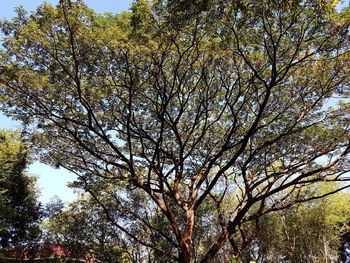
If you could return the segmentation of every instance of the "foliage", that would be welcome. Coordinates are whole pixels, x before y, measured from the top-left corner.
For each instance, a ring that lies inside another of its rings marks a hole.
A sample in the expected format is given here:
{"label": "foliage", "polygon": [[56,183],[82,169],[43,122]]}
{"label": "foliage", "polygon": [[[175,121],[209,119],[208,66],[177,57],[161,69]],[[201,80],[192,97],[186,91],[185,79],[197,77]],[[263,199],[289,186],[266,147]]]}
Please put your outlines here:
{"label": "foliage", "polygon": [[38,221],[40,216],[39,205],[37,201],[37,190],[35,184],[35,177],[27,175],[26,170],[29,161],[28,148],[21,140],[19,132],[0,131],[0,220],[0,247],[2,248],[26,245],[28,246],[30,242],[35,241],[39,234]]}
{"label": "foliage", "polygon": [[77,200],[69,205],[66,209],[61,205],[61,209],[56,209],[53,213],[52,206],[57,207],[60,202],[57,200],[48,205],[50,213],[47,215],[47,219],[41,224],[44,232],[43,241],[49,244],[59,244],[68,249],[68,256],[72,258],[79,258],[86,254],[91,254],[103,262],[118,262],[125,263],[130,262],[133,257],[131,244],[125,245],[120,232],[106,219],[106,215],[100,206],[90,198],[82,196]]}
{"label": "foliage", "polygon": [[[350,204],[349,193],[339,193],[322,199],[299,204],[291,208],[282,211],[274,212],[263,217],[259,223],[259,230],[254,240],[247,249],[246,257],[246,261],[253,257],[257,258],[257,262],[326,262],[340,262],[339,259],[343,241],[342,236],[350,230],[349,220],[350,218]],[[328,188],[323,185],[319,185],[320,188]]]}
{"label": "foliage", "polygon": [[[215,261],[228,248],[232,256],[238,257],[254,238],[258,219],[265,214],[338,191],[348,184],[321,194],[312,187],[313,183],[347,181],[346,174],[349,170],[349,104],[346,100],[331,108],[327,107],[332,98],[348,97],[349,69],[348,10],[338,14],[333,5],[319,0],[292,1],[183,1],[179,4],[158,0],[152,6],[145,0],[134,1],[131,13],[97,15],[80,1],[62,0],[57,8],[45,3],[30,15],[19,9],[16,19],[2,21],[1,28],[5,36],[0,61],[1,96],[6,112],[32,125],[33,145],[44,162],[56,166],[62,166],[76,173],[80,178],[75,185],[89,192],[118,232],[147,250],[173,261],[188,263],[195,259],[199,262]],[[200,242],[201,226],[205,226],[209,240]],[[204,213],[206,205],[212,209],[211,215]],[[110,210],[107,204],[115,204]]]}

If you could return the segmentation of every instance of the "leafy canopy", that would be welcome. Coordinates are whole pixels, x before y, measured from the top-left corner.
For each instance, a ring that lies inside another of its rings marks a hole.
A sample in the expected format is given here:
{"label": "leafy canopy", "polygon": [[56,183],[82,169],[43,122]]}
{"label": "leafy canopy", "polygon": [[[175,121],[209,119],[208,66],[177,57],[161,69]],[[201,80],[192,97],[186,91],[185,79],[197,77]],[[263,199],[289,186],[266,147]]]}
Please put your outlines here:
{"label": "leafy canopy", "polygon": [[24,246],[25,245],[29,246],[33,242],[37,241],[36,239],[40,233],[38,223],[40,215],[39,206],[37,199],[36,178],[27,174],[26,171],[27,166],[30,161],[28,147],[21,139],[19,132],[12,132],[1,130],[0,133],[0,248]]}
{"label": "leafy canopy", "polygon": [[[55,7],[45,3],[30,15],[19,9],[16,19],[1,21],[1,29],[5,35],[0,61],[0,83],[4,111],[32,125],[33,143],[43,161],[52,165],[64,167],[78,174],[80,179],[74,185],[89,192],[105,208],[102,196],[111,195],[129,216],[130,224],[113,216],[113,210],[104,209],[115,226],[132,240],[171,260],[186,262],[193,260],[208,262],[225,255],[219,254],[226,249],[236,257],[251,242],[254,231],[244,231],[244,223],[257,221],[264,214],[289,207],[296,203],[323,196],[347,186],[343,184],[329,192],[320,194],[310,186],[316,182],[348,181],[346,174],[349,170],[349,102],[344,100],[331,108],[327,107],[334,97],[338,100],[349,96],[348,51],[348,11],[337,13],[334,6],[327,1],[312,0],[298,1],[200,1],[199,6],[191,2],[155,1],[152,5],[146,0],[134,1],[131,12],[117,15],[95,13],[80,1],[63,0]],[[207,222],[212,230],[212,238],[209,243],[193,242],[201,234],[195,230],[200,222]],[[152,220],[158,212],[164,217],[168,231]],[[206,205],[216,207],[210,216],[197,212]],[[145,205],[136,209],[130,204],[132,200],[143,200]],[[163,242],[153,240],[156,234]]]}

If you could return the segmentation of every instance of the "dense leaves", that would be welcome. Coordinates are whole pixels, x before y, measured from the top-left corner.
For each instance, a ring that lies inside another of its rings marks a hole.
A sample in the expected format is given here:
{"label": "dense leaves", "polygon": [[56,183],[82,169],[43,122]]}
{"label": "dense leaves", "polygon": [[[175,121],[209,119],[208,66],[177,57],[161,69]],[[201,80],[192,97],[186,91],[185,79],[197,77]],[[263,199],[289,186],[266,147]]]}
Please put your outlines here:
{"label": "dense leaves", "polygon": [[[342,238],[350,231],[349,217],[350,205],[349,193],[338,193],[332,196],[310,202],[299,204],[289,209],[272,213],[263,217],[259,224],[259,231],[251,244],[249,245],[244,254],[246,260],[255,259],[259,262],[340,262],[341,255],[345,252],[344,246],[344,242],[349,242],[350,240]],[[322,184],[318,186],[321,191],[329,190],[329,186]]]}
{"label": "dense leaves", "polygon": [[90,198],[85,196],[80,198],[74,202],[70,204],[68,208],[64,208],[62,202],[56,199],[47,205],[47,217],[42,224],[43,234],[42,241],[48,244],[58,244],[67,249],[67,257],[74,258],[81,258],[87,254],[93,255],[99,260],[103,262],[118,262],[122,263],[133,262],[137,262],[132,244],[125,244],[126,240],[123,240],[123,235],[115,228],[111,222],[107,220],[106,216],[102,208]]}
{"label": "dense leaves", "polygon": [[38,224],[40,215],[39,206],[37,199],[37,192],[35,184],[35,177],[29,176],[26,172],[29,159],[28,152],[28,147],[21,141],[19,132],[14,132],[0,131],[0,247],[3,248],[11,247],[30,246],[31,242],[37,241],[37,238],[40,232]]}
{"label": "dense leaves", "polygon": [[[349,96],[348,51],[349,12],[337,13],[331,1],[295,1],[205,1],[196,7],[197,1],[186,1],[179,5],[172,1],[155,1],[152,6],[145,0],[134,1],[131,13],[97,15],[80,1],[61,0],[57,8],[45,3],[30,15],[19,9],[17,17],[11,21],[2,21],[1,28],[5,36],[0,65],[1,97],[5,104],[4,110],[32,125],[33,142],[38,154],[46,163],[67,168],[80,176],[75,186],[88,191],[103,209],[115,227],[130,239],[166,257],[167,261],[190,262],[207,262],[216,260],[224,249],[230,249],[232,255],[238,256],[253,239],[256,232],[250,226],[257,226],[260,216],[348,187],[345,183],[334,189],[321,193],[311,186],[316,182],[348,181],[346,174],[349,170],[349,102],[340,99]],[[104,202],[108,195],[115,200],[114,204],[121,208],[127,221],[119,220]],[[207,245],[202,245],[197,229],[202,223],[212,230]],[[214,208],[208,220],[203,210],[206,205]],[[136,199],[144,205],[136,209]],[[163,240],[154,242],[154,235]]]}

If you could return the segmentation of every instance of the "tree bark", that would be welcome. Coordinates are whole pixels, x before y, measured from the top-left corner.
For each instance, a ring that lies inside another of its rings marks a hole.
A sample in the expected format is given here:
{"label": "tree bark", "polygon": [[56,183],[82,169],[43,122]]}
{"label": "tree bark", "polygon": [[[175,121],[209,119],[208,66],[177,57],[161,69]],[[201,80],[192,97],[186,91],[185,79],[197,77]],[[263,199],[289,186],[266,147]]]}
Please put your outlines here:
{"label": "tree bark", "polygon": [[179,254],[179,263],[191,263],[192,259],[192,240],[194,224],[195,220],[194,216],[195,214],[193,209],[191,208],[186,211],[186,225],[184,233],[182,236],[181,241],[180,248],[181,250]]}

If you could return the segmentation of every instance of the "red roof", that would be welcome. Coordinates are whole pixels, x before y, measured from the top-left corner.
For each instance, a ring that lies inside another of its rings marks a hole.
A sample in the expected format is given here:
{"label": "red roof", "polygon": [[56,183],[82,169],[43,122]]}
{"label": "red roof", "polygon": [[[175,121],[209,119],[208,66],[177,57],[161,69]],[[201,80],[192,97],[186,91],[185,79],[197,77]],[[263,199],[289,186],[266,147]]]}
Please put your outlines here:
{"label": "red roof", "polygon": [[68,258],[78,262],[93,263],[98,263],[102,262],[93,255],[89,253],[84,253],[76,258],[71,256],[69,248],[58,244],[39,244],[36,248],[29,250],[20,250],[12,248],[5,248],[0,250],[0,260],[2,256],[3,257],[10,258],[15,258],[23,260],[34,259],[39,259],[60,258]]}

